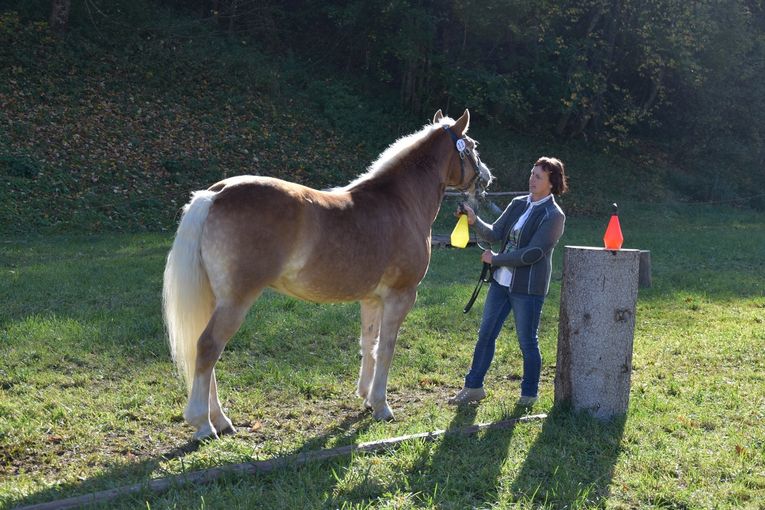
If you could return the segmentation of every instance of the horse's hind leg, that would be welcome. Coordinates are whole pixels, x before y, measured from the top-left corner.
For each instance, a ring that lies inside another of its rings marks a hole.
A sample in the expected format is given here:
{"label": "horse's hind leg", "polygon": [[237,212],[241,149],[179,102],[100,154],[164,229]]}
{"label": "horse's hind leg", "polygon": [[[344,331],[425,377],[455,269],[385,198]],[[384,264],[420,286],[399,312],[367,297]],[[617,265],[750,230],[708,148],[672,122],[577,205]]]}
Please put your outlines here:
{"label": "horse's hind leg", "polygon": [[[198,440],[210,436],[217,437],[216,427],[212,423],[211,418],[215,418],[219,427],[226,424],[220,419],[221,415],[230,426],[230,422],[221,412],[219,416],[212,413],[210,403],[213,385],[213,372],[214,366],[228,341],[236,332],[244,319],[249,308],[249,303],[245,304],[239,303],[233,304],[219,303],[216,308],[206,328],[198,340],[195,373],[191,393],[188,404],[184,412],[184,416],[187,422],[196,428],[194,439]],[[217,384],[215,384],[216,405],[217,401]]]}
{"label": "horse's hind leg", "polygon": [[380,336],[376,351],[374,375],[367,401],[374,412],[374,418],[378,420],[391,420],[395,417],[387,403],[387,385],[388,375],[400,326],[415,302],[416,296],[416,288],[399,291],[392,291],[384,297]]}
{"label": "horse's hind leg", "polygon": [[236,430],[228,417],[224,414],[218,397],[217,386],[217,382],[215,373],[215,369],[212,370],[211,378],[209,404],[210,408],[210,420],[214,428],[218,434],[235,434]]}
{"label": "horse's hind leg", "polygon": [[375,359],[375,350],[379,339],[382,310],[382,304],[380,300],[374,299],[361,302],[361,333],[360,344],[362,357],[359,378],[357,388],[357,395],[364,399],[364,404],[367,408],[372,406],[368,403],[368,398],[374,373]]}

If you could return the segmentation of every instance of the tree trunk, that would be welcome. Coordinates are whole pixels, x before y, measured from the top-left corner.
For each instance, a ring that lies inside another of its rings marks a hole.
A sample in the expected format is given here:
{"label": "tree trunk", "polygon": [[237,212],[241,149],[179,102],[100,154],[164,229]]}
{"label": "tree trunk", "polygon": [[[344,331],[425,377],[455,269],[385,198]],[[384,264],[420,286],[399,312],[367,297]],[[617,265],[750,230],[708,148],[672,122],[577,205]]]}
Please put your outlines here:
{"label": "tree trunk", "polygon": [[54,33],[61,34],[67,30],[71,3],[71,0],[53,0],[52,3],[50,19],[49,23],[51,29]]}
{"label": "tree trunk", "polygon": [[556,367],[554,390],[555,403],[570,402],[574,410],[584,410],[602,420],[627,413],[629,401],[636,306],[638,291],[640,250],[622,250],[614,251],[591,247],[565,246]]}
{"label": "tree trunk", "polygon": [[658,97],[662,84],[664,71],[662,67],[652,80],[651,89],[647,98],[642,107],[642,111],[645,116],[654,105]]}
{"label": "tree trunk", "polygon": [[232,0],[230,7],[231,10],[229,19],[228,32],[230,35],[234,33],[237,15],[238,7],[238,0]]}
{"label": "tree trunk", "polygon": [[593,63],[590,73],[594,75],[601,75],[603,80],[600,88],[593,91],[592,99],[588,108],[585,108],[577,127],[572,130],[570,137],[574,138],[584,134],[586,129],[592,125],[595,130],[600,125],[605,106],[605,95],[608,90],[613,72],[614,56],[617,34],[622,11],[621,6],[621,0],[613,0],[606,28],[608,37],[605,54]]}
{"label": "tree trunk", "polygon": [[[574,111],[574,105],[572,104],[571,106],[567,107],[560,117],[555,129],[555,133],[560,137],[564,134],[572,116]],[[588,39],[597,26],[603,14],[602,9],[596,9],[593,13],[588,25],[584,39]],[[570,83],[577,68],[576,58],[572,58],[566,74],[566,83]],[[577,97],[577,101],[581,100]]]}

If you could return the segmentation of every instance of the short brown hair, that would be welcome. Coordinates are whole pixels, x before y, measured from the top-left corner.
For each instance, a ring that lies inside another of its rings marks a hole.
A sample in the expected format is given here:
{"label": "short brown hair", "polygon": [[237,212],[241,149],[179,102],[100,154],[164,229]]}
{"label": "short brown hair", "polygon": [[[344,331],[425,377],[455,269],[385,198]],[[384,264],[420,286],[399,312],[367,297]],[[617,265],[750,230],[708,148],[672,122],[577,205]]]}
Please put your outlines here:
{"label": "short brown hair", "polygon": [[552,188],[552,193],[556,195],[560,195],[568,191],[567,178],[565,172],[565,166],[563,162],[556,158],[546,157],[541,157],[536,161],[534,166],[540,166],[545,171],[549,173],[549,177]]}

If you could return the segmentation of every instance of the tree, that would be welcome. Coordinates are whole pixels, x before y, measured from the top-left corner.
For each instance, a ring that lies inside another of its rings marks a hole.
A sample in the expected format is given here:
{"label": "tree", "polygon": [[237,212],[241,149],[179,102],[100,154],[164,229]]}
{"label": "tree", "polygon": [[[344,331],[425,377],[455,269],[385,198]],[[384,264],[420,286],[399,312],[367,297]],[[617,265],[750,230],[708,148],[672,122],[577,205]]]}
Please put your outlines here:
{"label": "tree", "polygon": [[62,34],[67,30],[69,22],[69,17],[71,4],[71,0],[52,0],[51,13],[50,11],[49,25],[52,31],[58,34]]}

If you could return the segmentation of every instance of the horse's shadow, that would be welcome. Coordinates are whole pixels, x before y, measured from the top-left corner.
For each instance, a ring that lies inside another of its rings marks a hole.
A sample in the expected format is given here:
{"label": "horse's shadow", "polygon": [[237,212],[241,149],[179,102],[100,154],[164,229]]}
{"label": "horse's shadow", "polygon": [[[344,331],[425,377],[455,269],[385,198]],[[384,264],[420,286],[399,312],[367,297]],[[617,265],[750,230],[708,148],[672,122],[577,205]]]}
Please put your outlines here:
{"label": "horse's shadow", "polygon": [[307,440],[293,452],[294,454],[322,449],[327,447],[332,440],[334,446],[348,445],[356,443],[359,435],[366,431],[374,421],[370,410],[366,409],[360,409],[359,411],[353,412],[346,415],[341,422],[331,426],[323,433]]}
{"label": "horse's shadow", "polygon": [[[117,464],[107,467],[102,474],[77,482],[62,483],[12,502],[13,508],[96,494],[103,491],[114,491],[113,495],[107,499],[101,500],[92,499],[87,505],[96,508],[109,508],[116,504],[134,507],[144,507],[147,501],[155,501],[162,497],[162,493],[152,491],[146,482],[164,470],[162,463],[172,460],[179,460],[184,465],[184,458],[196,452],[206,445],[218,441],[214,439],[206,439],[201,441],[191,440],[145,460],[123,464]],[[338,423],[329,427],[324,433],[312,437],[293,449],[284,451],[272,460],[287,460],[275,470],[288,469],[293,465],[290,460],[305,452],[324,449],[332,442],[333,446],[357,443],[358,436],[366,431],[374,421],[369,410],[360,410],[357,412],[348,414]],[[350,456],[322,462],[343,462],[350,463]],[[141,490],[123,490],[138,484],[146,486]],[[114,480],[123,480],[119,487],[114,486]],[[242,430],[246,425],[236,423]],[[327,480],[324,485],[328,486],[332,483]],[[268,472],[257,476],[269,476]],[[165,476],[173,476],[169,472]]]}
{"label": "horse's shadow", "polygon": [[[80,508],[84,505],[89,508],[108,508],[116,502],[124,503],[129,498],[136,501],[136,507],[145,505],[138,502],[148,501],[153,497],[147,483],[157,472],[163,472],[162,463],[172,459],[180,459],[200,449],[203,443],[195,440],[191,440],[186,443],[182,444],[150,458],[141,461],[117,464],[106,467],[102,474],[75,482],[58,483],[48,488],[31,494],[23,498],[10,502],[12,508],[16,508],[46,504],[45,508]],[[126,492],[124,496],[120,496],[117,492],[135,484],[142,484],[146,486],[143,490]],[[95,495],[103,491],[116,491],[108,500],[98,500]],[[70,498],[82,498],[86,496],[92,496],[86,502],[81,501],[76,504],[64,501]],[[122,480],[118,487],[115,487],[115,480]]]}

